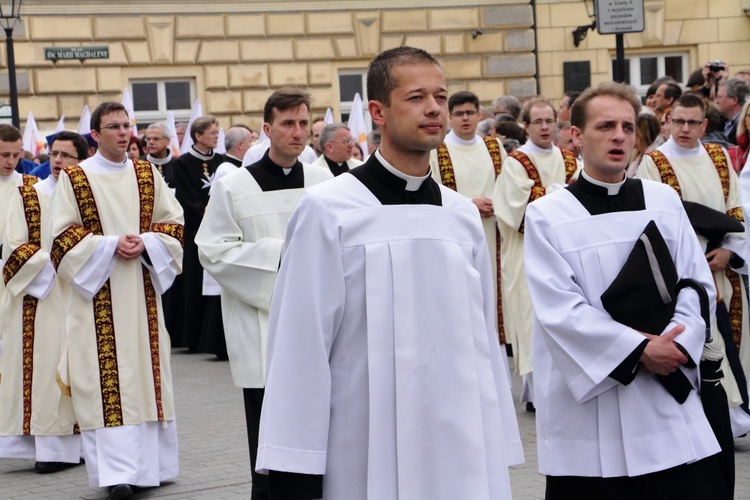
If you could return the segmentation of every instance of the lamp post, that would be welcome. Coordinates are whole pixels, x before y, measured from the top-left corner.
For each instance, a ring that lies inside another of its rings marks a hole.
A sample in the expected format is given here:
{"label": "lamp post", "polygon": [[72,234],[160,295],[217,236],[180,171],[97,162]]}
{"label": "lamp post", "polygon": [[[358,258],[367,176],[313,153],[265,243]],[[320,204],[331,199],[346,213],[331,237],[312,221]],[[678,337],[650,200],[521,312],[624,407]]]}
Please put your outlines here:
{"label": "lamp post", "polygon": [[0,3],[0,26],[2,26],[6,34],[6,46],[9,88],[12,117],[12,122],[15,127],[20,129],[20,122],[18,106],[18,95],[13,40],[13,30],[17,21],[20,19],[20,13],[21,5],[23,0],[2,0]]}

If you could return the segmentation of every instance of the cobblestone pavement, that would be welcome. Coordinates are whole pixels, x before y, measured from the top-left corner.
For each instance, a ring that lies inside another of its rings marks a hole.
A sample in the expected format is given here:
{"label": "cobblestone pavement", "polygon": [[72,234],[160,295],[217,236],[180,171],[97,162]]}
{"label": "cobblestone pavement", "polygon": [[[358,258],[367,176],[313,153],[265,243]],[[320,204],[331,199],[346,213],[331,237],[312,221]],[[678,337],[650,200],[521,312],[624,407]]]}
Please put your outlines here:
{"label": "cobblestone pavement", "polygon": [[[177,348],[173,353],[172,361],[180,450],[180,473],[178,477],[158,488],[143,491],[135,495],[134,499],[159,498],[187,500],[228,499],[248,499],[250,495],[250,478],[242,392],[232,385],[228,363],[217,361],[212,355],[188,354]],[[33,472],[33,462],[22,460],[0,460],[0,499],[56,500],[79,499],[97,500],[106,498],[105,490],[89,488],[84,466],[49,475],[40,475]],[[516,500],[533,500],[543,498],[544,478],[536,472],[536,441],[533,415],[517,404],[517,411],[527,463],[511,470],[513,495]],[[736,499],[750,499],[750,437],[736,440]],[[514,380],[514,393],[520,388],[520,379]]]}

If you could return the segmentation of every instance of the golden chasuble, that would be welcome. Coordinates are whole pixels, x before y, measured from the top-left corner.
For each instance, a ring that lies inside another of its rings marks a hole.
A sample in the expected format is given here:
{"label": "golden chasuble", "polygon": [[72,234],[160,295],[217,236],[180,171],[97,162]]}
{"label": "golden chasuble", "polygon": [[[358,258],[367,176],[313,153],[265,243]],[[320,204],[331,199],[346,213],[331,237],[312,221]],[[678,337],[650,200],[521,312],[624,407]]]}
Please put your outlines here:
{"label": "golden chasuble", "polygon": [[[729,318],[735,344],[739,350],[741,341],[742,329],[742,308],[743,308],[740,277],[736,272],[727,267],[724,272],[732,287],[732,296],[729,306]],[[728,162],[721,146],[711,143],[702,143],[715,167],[719,176],[725,201],[728,199],[730,187]],[[672,187],[682,200],[681,190],[673,168],[665,155],[660,150],[654,150],[648,154],[653,160],[659,172],[662,182]],[[741,207],[736,207],[726,211],[727,214],[740,221],[745,222]],[[720,297],[718,300],[723,301]]]}
{"label": "golden chasuble", "polygon": [[[498,330],[499,340],[501,344],[506,344],[506,338],[504,327],[502,304],[501,269],[501,237],[497,227],[495,231],[496,244],[497,286],[497,302]],[[457,191],[453,165],[446,144],[442,143],[437,149],[437,155],[441,179],[441,183],[446,187],[452,190]],[[483,139],[491,158],[495,172],[495,178],[499,177],[502,167],[502,157],[497,140],[491,137],[484,137]]]}

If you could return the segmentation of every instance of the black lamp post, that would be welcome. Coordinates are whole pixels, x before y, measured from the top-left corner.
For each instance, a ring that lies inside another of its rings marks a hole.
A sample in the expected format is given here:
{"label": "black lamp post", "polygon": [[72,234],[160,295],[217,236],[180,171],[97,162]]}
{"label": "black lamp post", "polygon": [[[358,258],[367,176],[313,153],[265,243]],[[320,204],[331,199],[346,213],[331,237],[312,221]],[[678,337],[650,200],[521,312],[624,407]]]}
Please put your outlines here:
{"label": "black lamp post", "polygon": [[20,129],[20,122],[18,106],[18,93],[16,79],[16,73],[13,40],[13,30],[17,21],[20,19],[20,13],[21,5],[23,0],[2,0],[0,3],[0,24],[6,32],[6,39],[7,61],[11,112],[12,110],[12,124],[16,127]]}

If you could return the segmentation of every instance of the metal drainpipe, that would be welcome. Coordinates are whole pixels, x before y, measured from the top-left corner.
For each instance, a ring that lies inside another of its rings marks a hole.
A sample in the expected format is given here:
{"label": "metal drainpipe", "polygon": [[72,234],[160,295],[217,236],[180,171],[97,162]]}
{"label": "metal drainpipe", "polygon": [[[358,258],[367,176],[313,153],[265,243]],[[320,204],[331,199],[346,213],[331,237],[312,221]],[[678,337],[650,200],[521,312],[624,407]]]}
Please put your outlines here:
{"label": "metal drainpipe", "polygon": [[533,52],[535,59],[535,66],[536,72],[535,76],[536,84],[536,93],[540,95],[540,74],[539,65],[538,42],[537,30],[536,7],[536,0],[530,0],[530,4],[532,8],[533,22],[532,28],[534,35],[534,47]]}

